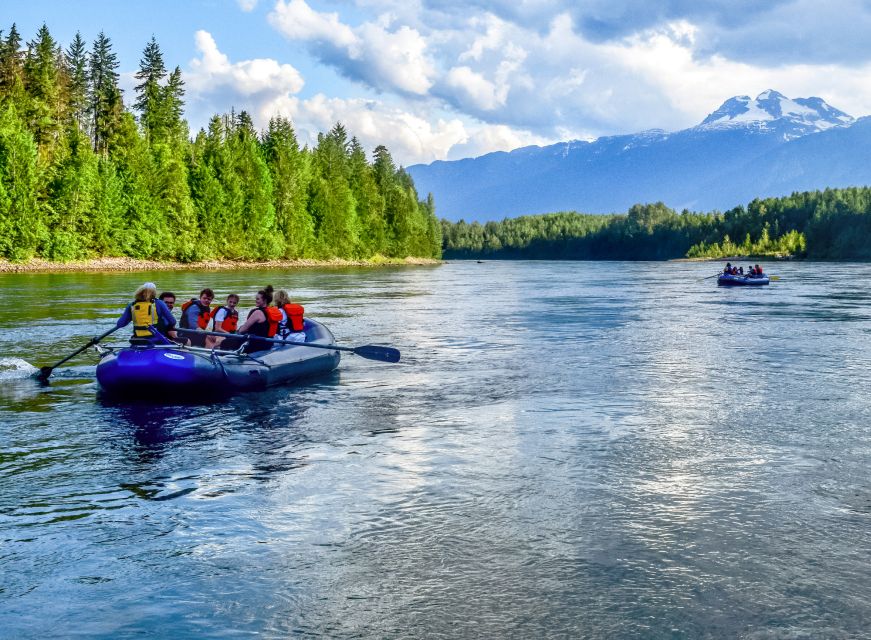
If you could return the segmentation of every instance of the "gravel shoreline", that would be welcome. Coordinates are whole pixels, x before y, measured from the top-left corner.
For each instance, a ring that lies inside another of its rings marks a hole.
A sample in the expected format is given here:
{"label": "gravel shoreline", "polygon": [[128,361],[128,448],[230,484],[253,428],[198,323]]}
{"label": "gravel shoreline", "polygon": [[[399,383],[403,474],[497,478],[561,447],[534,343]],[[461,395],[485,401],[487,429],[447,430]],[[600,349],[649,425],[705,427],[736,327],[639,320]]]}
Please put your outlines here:
{"label": "gravel shoreline", "polygon": [[42,259],[33,259],[23,262],[0,261],[0,273],[115,272],[198,270],[207,271],[254,269],[284,269],[330,267],[369,267],[415,265],[438,265],[444,263],[440,260],[420,258],[362,260],[345,260],[341,259],[321,260],[273,260],[258,262],[214,260],[190,263],[169,262],[123,258],[98,258],[84,261],[56,262]]}

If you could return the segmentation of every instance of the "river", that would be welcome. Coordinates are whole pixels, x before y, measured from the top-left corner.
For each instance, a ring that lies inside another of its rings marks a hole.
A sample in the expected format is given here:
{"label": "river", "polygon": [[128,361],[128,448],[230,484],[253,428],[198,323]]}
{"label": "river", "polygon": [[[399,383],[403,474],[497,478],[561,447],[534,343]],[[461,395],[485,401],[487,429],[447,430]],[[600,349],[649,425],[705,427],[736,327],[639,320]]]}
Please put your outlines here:
{"label": "river", "polygon": [[[710,278],[717,265],[701,263],[468,262],[433,267],[133,274],[0,275],[0,637],[395,638],[722,638],[867,637],[871,606],[871,264],[769,264],[779,280],[762,289],[718,289]],[[398,365],[345,356],[334,374],[300,384],[203,404],[119,403],[98,393],[92,353],[60,368],[46,387],[27,377],[27,364],[50,365],[111,326],[136,286],[147,280],[189,297],[204,286],[242,294],[241,308],[250,308],[254,291],[268,284],[287,289],[345,345],[390,344],[403,352]]]}

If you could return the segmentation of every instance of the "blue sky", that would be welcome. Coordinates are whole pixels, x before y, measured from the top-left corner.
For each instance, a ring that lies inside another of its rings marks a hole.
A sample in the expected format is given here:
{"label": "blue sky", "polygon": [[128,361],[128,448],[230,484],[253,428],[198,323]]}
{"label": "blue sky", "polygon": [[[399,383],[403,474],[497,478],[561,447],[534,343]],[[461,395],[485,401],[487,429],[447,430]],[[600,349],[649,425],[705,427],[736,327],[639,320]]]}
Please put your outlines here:
{"label": "blue sky", "polygon": [[189,0],[145,2],[31,0],[0,5],[0,28],[6,30],[14,21],[25,39],[31,39],[43,21],[65,47],[78,29],[89,43],[101,29],[111,38],[119,56],[127,103],[132,102],[133,78],[145,43],[155,35],[168,67],[181,66],[187,85],[187,118],[195,131],[214,113],[246,109],[262,127],[274,113],[291,117],[304,143],[340,120],[369,148],[386,143],[401,164],[458,158],[528,145],[661,128],[671,130],[695,125],[729,96],[776,89],[791,97],[819,96],[857,118],[871,112],[871,4],[865,0],[772,0],[765,2],[742,0],[587,0],[583,3],[548,0]]}

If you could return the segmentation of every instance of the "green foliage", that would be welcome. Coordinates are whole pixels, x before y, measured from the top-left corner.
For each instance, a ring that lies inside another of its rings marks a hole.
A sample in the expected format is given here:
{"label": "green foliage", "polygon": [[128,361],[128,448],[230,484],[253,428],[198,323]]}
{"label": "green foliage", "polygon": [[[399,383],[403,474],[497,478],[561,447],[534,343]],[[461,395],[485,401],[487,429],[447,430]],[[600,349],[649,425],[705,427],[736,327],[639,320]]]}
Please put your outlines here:
{"label": "green foliage", "polygon": [[24,51],[14,24],[5,38],[0,31],[0,257],[17,260],[40,256],[61,261],[109,255],[176,260],[332,257],[363,258],[390,256],[439,257],[441,232],[431,198],[420,204],[410,178],[401,168],[397,169],[385,147],[379,147],[370,165],[360,144],[338,123],[312,150],[300,147],[290,120],[275,117],[261,136],[246,111],[215,117],[190,141],[184,117],[184,84],[179,66],[168,74],[156,39],[148,41],[140,61],[133,109],[139,114],[138,120],[125,108],[118,82],[118,61],[108,37],[100,32],[89,51],[79,33],[64,52],[44,25]]}
{"label": "green foliage", "polygon": [[[486,224],[441,221],[444,256],[464,258],[485,257],[543,259],[604,259],[653,260],[685,257],[713,258],[739,256],[806,257],[816,259],[871,260],[871,245],[865,239],[871,235],[871,187],[852,188],[796,193],[786,197],[753,200],[747,207],[739,206],[724,213],[714,212],[703,214],[684,211],[679,214],[660,203],[634,206],[625,214],[599,216],[571,212],[521,217]],[[743,238],[737,244],[732,238]]]}

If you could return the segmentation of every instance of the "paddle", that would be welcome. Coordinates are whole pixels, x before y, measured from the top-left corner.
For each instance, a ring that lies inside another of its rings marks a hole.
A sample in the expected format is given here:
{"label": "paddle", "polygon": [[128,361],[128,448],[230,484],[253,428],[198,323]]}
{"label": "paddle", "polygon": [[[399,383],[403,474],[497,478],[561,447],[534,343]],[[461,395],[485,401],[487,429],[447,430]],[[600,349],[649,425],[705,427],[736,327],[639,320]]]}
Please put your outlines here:
{"label": "paddle", "polygon": [[713,278],[718,277],[722,274],[720,273],[718,273],[711,276],[706,277],[698,279],[697,281],[700,281],[709,279]]}
{"label": "paddle", "polygon": [[37,379],[44,381],[47,380],[55,368],[68,361],[79,354],[121,328],[121,327],[116,326],[101,335],[93,338],[86,344],[82,347],[52,366],[47,366],[41,367],[39,371],[36,375]]}
{"label": "paddle", "polygon": [[329,345],[313,343],[304,343],[272,338],[261,337],[249,334],[230,334],[222,332],[199,331],[190,329],[177,329],[177,333],[188,333],[202,335],[209,335],[227,338],[228,337],[262,340],[271,343],[351,352],[364,358],[380,361],[394,363],[400,360],[400,351],[392,347],[377,345],[367,345],[356,347],[346,347],[333,344]]}

